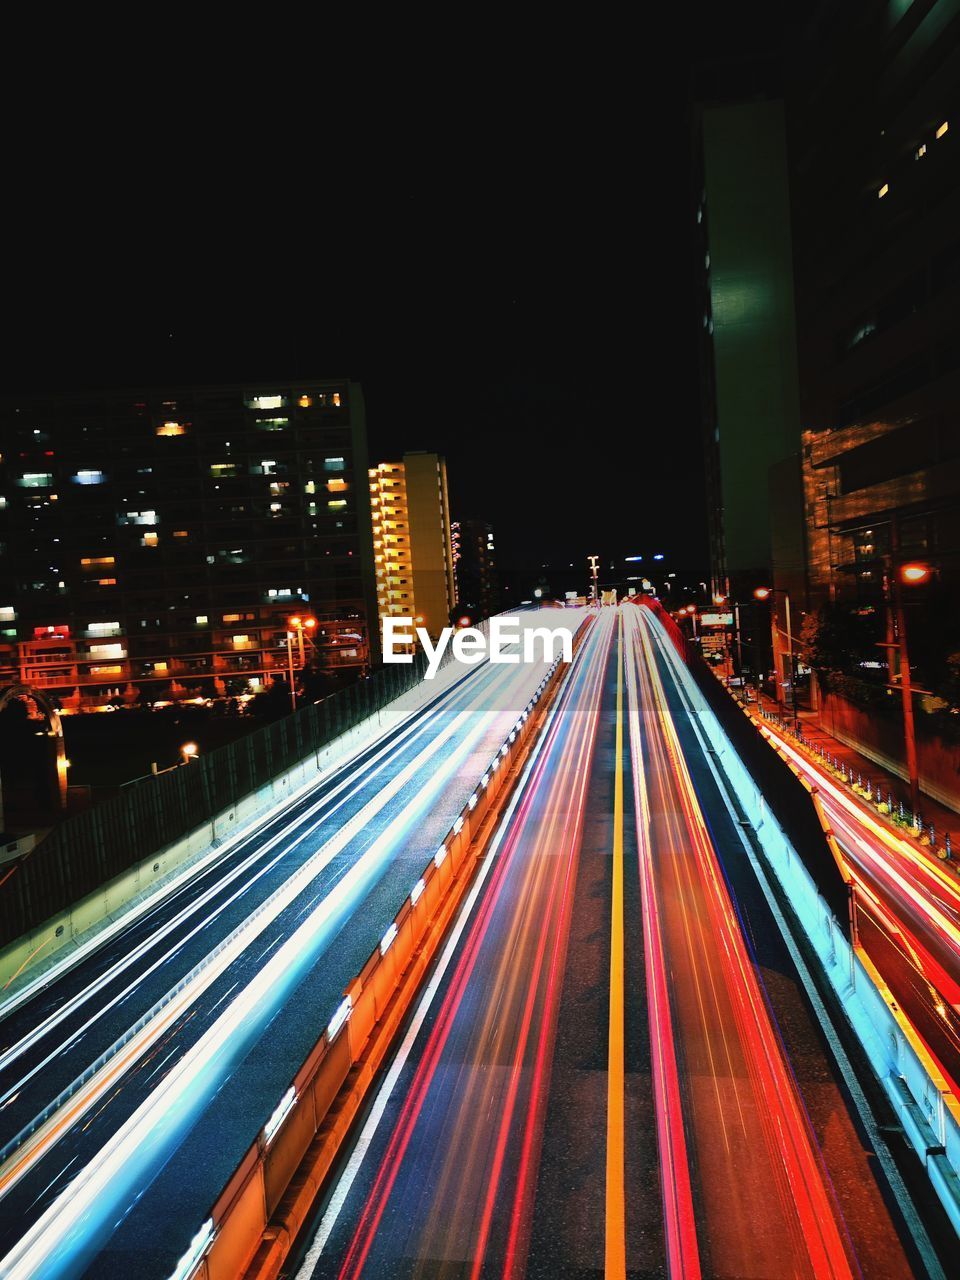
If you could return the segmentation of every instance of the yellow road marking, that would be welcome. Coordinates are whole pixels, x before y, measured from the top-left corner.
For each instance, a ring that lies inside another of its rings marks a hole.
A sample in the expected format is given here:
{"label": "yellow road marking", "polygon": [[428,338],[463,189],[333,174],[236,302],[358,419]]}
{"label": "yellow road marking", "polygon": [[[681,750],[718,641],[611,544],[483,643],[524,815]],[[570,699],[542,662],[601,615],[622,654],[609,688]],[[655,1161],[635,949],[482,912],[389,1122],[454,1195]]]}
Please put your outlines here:
{"label": "yellow road marking", "polygon": [[621,613],[618,626],[616,725],[610,978],[606,1190],[605,1276],[610,1280],[625,1280],[624,1061],[624,1020],[623,823],[623,621]]}

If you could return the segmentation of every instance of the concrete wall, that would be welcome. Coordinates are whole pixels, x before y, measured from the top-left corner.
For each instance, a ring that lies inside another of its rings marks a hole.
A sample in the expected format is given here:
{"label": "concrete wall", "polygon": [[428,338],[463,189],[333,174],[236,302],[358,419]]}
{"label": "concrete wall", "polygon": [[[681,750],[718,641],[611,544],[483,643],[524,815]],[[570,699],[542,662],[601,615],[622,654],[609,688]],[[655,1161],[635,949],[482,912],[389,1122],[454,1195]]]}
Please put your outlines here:
{"label": "concrete wall", "polygon": [[[838,693],[823,694],[820,719],[824,727],[839,740],[885,769],[908,782],[904,762],[905,750],[901,719],[873,714],[860,708]],[[917,749],[921,790],[938,802],[960,813],[960,744],[947,742],[940,737],[917,733]],[[900,693],[895,695],[897,710],[900,706]]]}

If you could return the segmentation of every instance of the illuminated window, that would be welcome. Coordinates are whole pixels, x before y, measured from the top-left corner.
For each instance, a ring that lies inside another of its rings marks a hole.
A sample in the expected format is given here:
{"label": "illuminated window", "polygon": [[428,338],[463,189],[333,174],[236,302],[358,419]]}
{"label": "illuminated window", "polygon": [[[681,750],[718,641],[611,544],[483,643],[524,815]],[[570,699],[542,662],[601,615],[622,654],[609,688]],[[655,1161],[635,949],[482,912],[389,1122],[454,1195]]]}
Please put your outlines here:
{"label": "illuminated window", "polygon": [[206,625],[208,622],[208,615],[196,615],[195,621],[199,625]]}
{"label": "illuminated window", "polygon": [[277,514],[282,512],[282,504],[278,502],[274,502],[270,504],[270,510],[272,514]]}
{"label": "illuminated window", "polygon": [[889,183],[885,183],[878,189],[878,198],[882,199],[888,194],[889,190]]}
{"label": "illuminated window", "polygon": [[918,160],[925,156],[927,152],[927,148],[926,144],[921,144],[921,146],[916,150],[914,158]]}
{"label": "illuminated window", "polygon": [[126,652],[122,644],[91,644],[89,648],[90,657],[101,659],[114,659],[126,657]]}
{"label": "illuminated window", "polygon": [[117,578],[101,578],[93,580],[97,585],[104,586],[112,586],[117,585]]}
{"label": "illuminated window", "polygon": [[118,523],[122,525],[154,525],[158,523],[156,510],[146,510],[144,511],[127,511],[125,514],[118,517]]}
{"label": "illuminated window", "polygon": [[334,456],[324,458],[324,469],[328,472],[343,472],[345,469],[345,459],[341,456]]}
{"label": "illuminated window", "polygon": [[248,645],[250,642],[250,637],[246,634],[241,634],[232,636],[232,642],[235,647],[242,647]]}
{"label": "illuminated window", "polygon": [[303,408],[309,408],[312,404],[312,400],[310,396],[306,394],[304,394],[299,397],[298,402],[299,406]]}
{"label": "illuminated window", "polygon": [[329,492],[345,492],[348,487],[347,483],[345,480],[338,478],[333,478],[327,481],[327,488]]}
{"label": "illuminated window", "polygon": [[100,557],[83,557],[80,562],[82,566],[86,567],[97,566],[106,566],[115,564],[115,557],[111,556],[104,556]]}
{"label": "illuminated window", "polygon": [[213,476],[218,478],[227,475],[235,474],[236,470],[236,462],[223,462],[219,463],[210,464],[210,471]]}
{"label": "illuminated window", "polygon": [[106,477],[102,470],[92,469],[85,469],[77,472],[73,479],[74,483],[81,485],[98,485],[105,482]]}
{"label": "illuminated window", "polygon": [[330,510],[346,508],[348,502],[344,499],[337,499],[335,500],[329,500],[327,505]]}
{"label": "illuminated window", "polygon": [[335,407],[341,407],[341,398],[340,393],[333,393],[329,398],[331,404]]}
{"label": "illuminated window", "polygon": [[53,477],[51,473],[26,473],[16,482],[20,487],[27,488],[46,488],[51,486],[53,482]]}
{"label": "illuminated window", "polygon": [[186,435],[186,428],[184,424],[174,421],[167,421],[156,427],[156,435],[159,437],[171,437]]}
{"label": "illuminated window", "polygon": [[157,547],[158,543],[158,534],[155,532],[148,532],[143,535],[141,542],[141,545],[145,547]]}
{"label": "illuminated window", "polygon": [[9,605],[7,606],[0,606],[0,621],[7,622],[15,621],[17,615],[14,606]]}
{"label": "illuminated window", "polygon": [[935,133],[935,138],[940,139],[947,134],[949,127],[949,122],[945,120],[940,124]]}
{"label": "illuminated window", "polygon": [[89,675],[105,676],[109,675],[111,676],[123,674],[123,667],[119,665],[102,666],[98,665],[94,665],[89,668]]}
{"label": "illuminated window", "polygon": [[289,418],[285,417],[273,417],[271,418],[261,418],[257,420],[257,427],[262,430],[271,431],[281,431],[289,425]]}
{"label": "illuminated window", "polygon": [[175,538],[185,538],[189,536],[188,530],[174,530],[172,536]]}
{"label": "illuminated window", "polygon": [[281,395],[261,395],[254,396],[251,400],[247,402],[247,407],[257,409],[275,409],[284,407],[285,403],[285,398]]}
{"label": "illuminated window", "polygon": [[240,615],[238,612],[233,614],[229,614],[223,615],[223,623],[226,624],[236,622],[240,620]]}
{"label": "illuminated window", "polygon": [[88,634],[96,636],[119,635],[121,630],[119,621],[101,622],[94,621],[88,623],[87,630]]}
{"label": "illuminated window", "polygon": [[314,480],[308,480],[304,486],[304,492],[309,495],[316,494],[316,486]]}
{"label": "illuminated window", "polygon": [[165,674],[168,669],[168,663],[164,660],[153,663],[153,669],[155,674]]}

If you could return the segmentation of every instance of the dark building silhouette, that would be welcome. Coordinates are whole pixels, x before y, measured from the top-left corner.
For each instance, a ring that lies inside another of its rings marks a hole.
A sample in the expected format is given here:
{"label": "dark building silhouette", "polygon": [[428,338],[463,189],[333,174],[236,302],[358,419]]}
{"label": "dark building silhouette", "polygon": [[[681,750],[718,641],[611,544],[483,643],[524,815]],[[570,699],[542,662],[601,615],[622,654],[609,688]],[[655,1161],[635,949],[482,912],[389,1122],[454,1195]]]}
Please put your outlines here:
{"label": "dark building silhouette", "polygon": [[794,59],[787,94],[796,272],[809,589],[812,601],[878,602],[893,543],[899,541],[899,556],[929,559],[942,583],[956,587],[960,558],[960,321],[960,6],[951,0],[930,3],[848,4],[823,8]]}
{"label": "dark building silhouette", "polygon": [[453,523],[454,555],[458,605],[478,619],[486,618],[500,611],[501,607],[499,580],[496,565],[495,539],[492,525],[483,521],[467,520]]}

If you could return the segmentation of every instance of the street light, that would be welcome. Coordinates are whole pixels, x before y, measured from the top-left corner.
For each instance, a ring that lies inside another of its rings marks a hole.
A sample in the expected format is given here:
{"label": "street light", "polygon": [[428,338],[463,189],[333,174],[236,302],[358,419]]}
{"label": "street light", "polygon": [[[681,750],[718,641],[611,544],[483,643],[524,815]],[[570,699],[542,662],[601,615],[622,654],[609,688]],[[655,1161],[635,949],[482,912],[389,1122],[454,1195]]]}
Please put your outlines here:
{"label": "street light", "polygon": [[295,635],[298,641],[299,655],[299,667],[303,667],[305,663],[304,640],[304,632],[310,632],[316,628],[318,624],[316,617],[295,615],[288,618],[288,625],[286,636],[291,703],[292,711],[296,712],[296,697],[293,652],[293,640]]}
{"label": "street light", "polygon": [[187,764],[198,756],[198,745],[194,742],[188,742],[181,745],[180,749],[180,753],[182,757],[182,763]]}
{"label": "street light", "polygon": [[595,602],[598,598],[598,555],[588,555],[587,559],[590,566],[591,576],[591,600]]}
{"label": "street light", "polygon": [[929,580],[931,573],[930,567],[924,564],[916,563],[909,563],[901,566],[900,573],[901,580],[908,585],[919,585]]}
{"label": "street light", "polygon": [[[903,605],[902,586],[914,587],[924,584],[930,579],[932,571],[929,565],[914,562],[900,564],[898,571],[892,574],[892,590],[900,664],[900,682],[903,712],[905,751],[910,790],[911,808],[915,822],[919,809],[919,776],[912,697],[912,688],[905,614]],[[891,533],[891,551],[894,561],[899,547],[899,531],[894,523]]]}
{"label": "street light", "polygon": [[[787,658],[790,675],[791,705],[795,731],[799,732],[799,721],[796,696],[796,672],[794,658],[794,649],[792,629],[790,597],[788,591],[778,588],[759,586],[753,592],[755,598],[761,601],[766,601],[776,594],[780,594],[784,597],[787,646]],[[779,651],[779,630],[774,609],[771,606],[771,633],[774,661],[778,676],[777,688],[780,688],[779,676],[780,672],[779,664],[777,660]],[[759,704],[759,684],[758,686],[758,706]]]}

